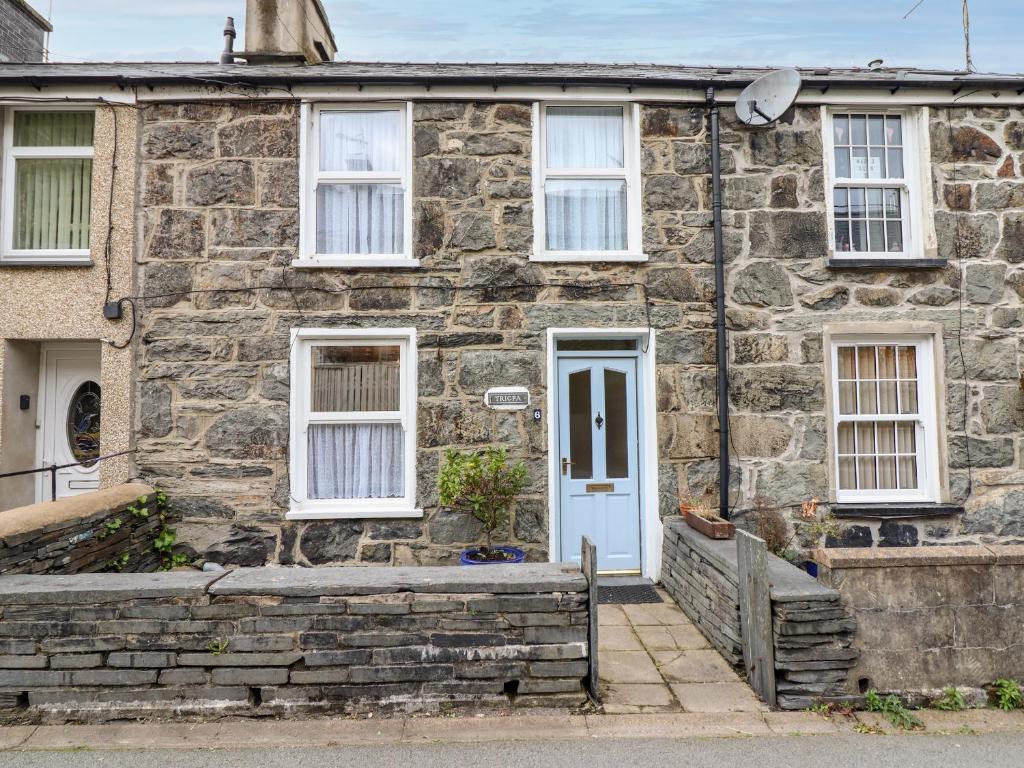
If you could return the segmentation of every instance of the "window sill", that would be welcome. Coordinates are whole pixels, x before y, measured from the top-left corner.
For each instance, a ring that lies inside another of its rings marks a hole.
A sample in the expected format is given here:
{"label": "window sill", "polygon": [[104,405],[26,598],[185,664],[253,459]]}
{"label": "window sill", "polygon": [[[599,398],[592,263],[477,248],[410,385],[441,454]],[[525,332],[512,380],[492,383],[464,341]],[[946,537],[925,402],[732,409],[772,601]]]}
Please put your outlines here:
{"label": "window sill", "polygon": [[827,264],[830,269],[927,269],[940,268],[946,266],[948,262],[944,259],[911,258],[843,258],[829,257]]}
{"label": "window sill", "polygon": [[633,262],[640,263],[649,261],[648,254],[640,253],[612,254],[604,252],[576,252],[563,254],[551,253],[532,254],[528,259],[532,262],[563,263],[578,263],[582,262],[589,263],[612,262],[616,263],[627,262]]}
{"label": "window sill", "polygon": [[907,503],[853,503],[831,504],[831,512],[836,518],[849,519],[890,519],[944,517],[963,514],[965,508],[961,505],[945,503],[911,502]]}
{"label": "window sill", "polygon": [[423,517],[423,509],[397,508],[399,507],[390,508],[386,508],[341,509],[343,508],[310,510],[296,509],[290,510],[285,516],[287,520],[321,520],[384,519],[404,518],[410,519]]}
{"label": "window sill", "polygon": [[0,267],[17,267],[22,268],[45,267],[91,267],[94,263],[90,256],[77,257],[49,256],[22,256],[4,257],[0,258]]}
{"label": "window sill", "polygon": [[314,257],[313,258],[295,259],[290,263],[293,268],[312,269],[339,268],[354,269],[361,268],[418,268],[421,260],[412,258],[400,257]]}

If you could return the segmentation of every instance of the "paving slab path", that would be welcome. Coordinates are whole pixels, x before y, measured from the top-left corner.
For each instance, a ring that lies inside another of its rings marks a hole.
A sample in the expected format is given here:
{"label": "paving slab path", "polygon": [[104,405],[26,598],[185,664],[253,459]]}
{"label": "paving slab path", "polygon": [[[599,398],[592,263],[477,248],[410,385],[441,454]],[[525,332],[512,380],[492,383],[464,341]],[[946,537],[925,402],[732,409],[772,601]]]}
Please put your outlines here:
{"label": "paving slab path", "polygon": [[656,604],[617,605],[601,604],[598,610],[599,630],[599,667],[604,711],[609,714],[762,712],[768,709],[745,682],[710,644],[667,594],[658,588],[664,602]]}

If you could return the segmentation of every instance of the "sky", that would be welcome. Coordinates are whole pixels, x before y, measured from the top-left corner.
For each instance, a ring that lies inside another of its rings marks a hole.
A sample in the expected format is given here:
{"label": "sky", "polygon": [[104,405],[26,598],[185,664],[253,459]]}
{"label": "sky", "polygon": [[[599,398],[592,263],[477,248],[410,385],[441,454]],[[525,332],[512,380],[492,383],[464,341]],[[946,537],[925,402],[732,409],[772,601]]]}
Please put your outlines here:
{"label": "sky", "polygon": [[[862,66],[879,57],[888,65],[962,70],[964,62],[961,0],[926,0],[906,19],[902,18],[918,0],[516,0],[326,0],[325,4],[339,47],[338,60],[375,61],[574,61],[708,65],[811,66]],[[41,13],[50,15],[55,28],[50,43],[53,61],[215,61],[220,54],[225,16],[235,16],[241,46],[245,0],[30,0]],[[971,0],[971,47],[976,71],[1024,73],[1024,0]]]}

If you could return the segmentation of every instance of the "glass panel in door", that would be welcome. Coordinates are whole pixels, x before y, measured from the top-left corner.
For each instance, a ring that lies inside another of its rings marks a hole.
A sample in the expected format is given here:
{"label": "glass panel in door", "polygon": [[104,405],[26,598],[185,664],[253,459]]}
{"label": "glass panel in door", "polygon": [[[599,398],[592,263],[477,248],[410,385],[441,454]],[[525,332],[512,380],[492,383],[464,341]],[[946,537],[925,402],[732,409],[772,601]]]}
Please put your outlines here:
{"label": "glass panel in door", "polygon": [[571,478],[576,479],[590,479],[593,475],[593,445],[591,425],[591,373],[589,369],[569,374],[569,437],[571,464]]}
{"label": "glass panel in door", "polygon": [[608,478],[624,478],[629,476],[627,376],[624,372],[604,369],[604,380],[606,423],[605,445],[606,449],[606,474]]}

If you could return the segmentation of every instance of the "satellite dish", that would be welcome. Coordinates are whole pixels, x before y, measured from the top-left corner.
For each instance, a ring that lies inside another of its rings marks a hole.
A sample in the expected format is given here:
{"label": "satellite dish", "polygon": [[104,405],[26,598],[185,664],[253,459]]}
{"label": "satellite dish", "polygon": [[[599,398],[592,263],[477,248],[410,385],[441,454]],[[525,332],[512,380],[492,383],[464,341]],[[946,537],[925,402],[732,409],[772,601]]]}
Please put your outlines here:
{"label": "satellite dish", "polygon": [[796,69],[785,69],[771,72],[760,77],[745,88],[738,97],[736,103],[736,114],[740,121],[751,126],[765,126],[777,121],[794,102],[800,90],[801,78]]}

